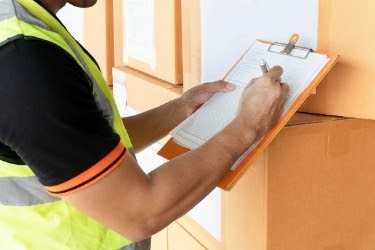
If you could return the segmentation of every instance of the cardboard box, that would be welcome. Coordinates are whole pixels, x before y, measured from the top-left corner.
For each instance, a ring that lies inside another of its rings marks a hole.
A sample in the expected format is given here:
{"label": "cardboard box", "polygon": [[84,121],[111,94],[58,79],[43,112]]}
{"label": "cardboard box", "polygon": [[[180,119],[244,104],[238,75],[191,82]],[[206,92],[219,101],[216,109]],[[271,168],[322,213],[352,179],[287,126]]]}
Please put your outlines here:
{"label": "cardboard box", "polygon": [[181,5],[183,10],[182,15],[182,26],[181,30],[182,34],[182,48],[183,68],[182,66],[183,74],[183,84],[184,92],[197,85],[202,83],[201,70],[202,65],[201,44],[201,19],[200,15],[201,13],[200,9],[201,1],[199,0],[181,0]]}
{"label": "cardboard box", "polygon": [[178,220],[179,224],[202,245],[207,249],[229,250],[233,249],[240,250],[256,249],[263,250],[312,250],[375,249],[375,216],[371,214],[375,207],[375,184],[373,180],[375,173],[375,160],[373,150],[375,143],[375,121],[328,116],[297,113],[246,173],[232,190],[228,192],[222,191],[222,209],[221,240],[216,239],[189,217],[185,216]]}
{"label": "cardboard box", "polygon": [[148,1],[124,0],[114,2],[115,54],[115,66],[125,65],[133,68],[168,82],[175,84],[182,84],[181,23],[181,5],[180,0],[166,1]]}
{"label": "cardboard box", "polygon": [[302,111],[325,114],[368,119],[375,119],[375,89],[374,85],[375,79],[375,72],[373,69],[375,65],[375,58],[373,54],[372,49],[375,37],[375,33],[371,30],[369,25],[373,20],[375,6],[375,2],[371,1],[347,1],[319,0],[319,16],[318,45],[319,49],[339,54],[341,58],[338,63],[323,82],[318,86],[316,95],[312,95],[301,109]]}
{"label": "cardboard box", "polygon": [[[138,71],[128,67],[124,66],[115,68],[121,77],[121,72],[125,83],[127,101],[127,105],[134,109],[135,111],[139,112],[143,112],[161,105],[167,102],[177,98],[182,95],[182,86],[177,86],[166,82],[151,76]],[[116,96],[122,96],[115,93],[113,94]]]}
{"label": "cardboard box", "polygon": [[187,250],[204,250],[208,249],[203,246],[187,232],[177,223],[173,223],[168,226],[168,248],[165,249]]}
{"label": "cardboard box", "polygon": [[113,8],[112,1],[98,1],[96,5],[90,8],[84,10],[84,45],[87,50],[91,53],[99,65],[104,76],[108,83],[111,84],[112,78],[113,57]]}
{"label": "cardboard box", "polygon": [[308,250],[375,249],[375,193],[375,160],[374,156],[375,140],[375,121],[310,115],[297,113],[290,123],[285,127],[233,189],[229,192],[223,192],[223,249],[245,250],[250,249],[275,250]]}

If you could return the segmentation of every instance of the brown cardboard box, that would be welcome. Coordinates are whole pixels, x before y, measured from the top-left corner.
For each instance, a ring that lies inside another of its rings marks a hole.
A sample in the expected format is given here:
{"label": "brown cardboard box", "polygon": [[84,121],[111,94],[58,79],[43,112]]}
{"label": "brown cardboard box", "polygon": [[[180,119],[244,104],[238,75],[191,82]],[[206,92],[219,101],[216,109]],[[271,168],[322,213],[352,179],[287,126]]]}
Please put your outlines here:
{"label": "brown cardboard box", "polygon": [[181,30],[182,34],[182,48],[183,68],[182,66],[183,74],[183,84],[184,92],[195,86],[201,83],[201,61],[202,57],[201,52],[201,27],[200,8],[201,0],[181,0],[182,14],[182,26]]}
{"label": "brown cardboard box", "polygon": [[178,223],[172,223],[172,224],[168,226],[168,248],[166,249],[177,250],[204,250],[208,249],[203,246],[180,226]]}
{"label": "brown cardboard box", "polygon": [[223,192],[223,249],[245,250],[250,249],[273,250],[353,250],[366,250],[375,249],[375,184],[375,121],[355,119],[343,119],[334,117],[318,116],[297,113],[292,121],[285,127],[233,189],[229,192]]}
{"label": "brown cardboard box", "polygon": [[375,119],[375,89],[374,85],[375,79],[375,59],[373,51],[373,45],[375,38],[375,34],[374,30],[370,24],[373,20],[375,5],[375,1],[347,1],[319,0],[319,14],[318,49],[339,54],[341,58],[338,63],[325,79],[317,88],[317,94],[310,96],[306,103],[300,110],[308,112],[369,119]]}
{"label": "brown cardboard box", "polygon": [[375,249],[375,193],[375,184],[373,180],[375,175],[374,141],[375,135],[375,121],[298,113],[293,117],[232,190],[228,192],[222,191],[222,217],[221,240],[215,239],[188,216],[180,218],[177,222],[206,249],[225,250],[302,250],[370,250]]}
{"label": "brown cardboard box", "polygon": [[108,82],[110,84],[112,80],[111,70],[113,66],[113,10],[112,1],[98,1],[96,5],[90,8],[84,10],[84,41],[85,47],[93,56],[99,65],[103,74],[105,78]]}
{"label": "brown cardboard box", "polygon": [[182,95],[182,86],[177,86],[166,82],[156,78],[133,69],[125,66],[115,68],[119,70],[124,74],[126,90],[127,101],[127,105],[132,108],[138,112],[143,112],[153,108],[161,105]]}
{"label": "brown cardboard box", "polygon": [[[181,0],[165,1],[138,2],[134,0],[114,0],[114,12],[115,66],[125,65],[146,73],[155,77],[174,84],[182,84],[181,23]],[[129,11],[126,16],[126,11]]]}

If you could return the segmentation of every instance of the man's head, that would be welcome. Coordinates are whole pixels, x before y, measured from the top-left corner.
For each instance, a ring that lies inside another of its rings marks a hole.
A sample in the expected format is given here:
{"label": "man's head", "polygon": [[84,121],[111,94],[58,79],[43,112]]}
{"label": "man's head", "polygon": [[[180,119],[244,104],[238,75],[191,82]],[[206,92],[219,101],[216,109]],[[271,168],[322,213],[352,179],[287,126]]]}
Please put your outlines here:
{"label": "man's head", "polygon": [[85,8],[90,7],[96,4],[97,0],[66,0],[68,1],[64,1],[66,2],[77,7]]}
{"label": "man's head", "polygon": [[72,5],[77,7],[84,8],[90,7],[96,4],[97,0],[40,0],[48,9],[55,13],[57,13],[61,8],[65,6],[66,3],[68,3]]}

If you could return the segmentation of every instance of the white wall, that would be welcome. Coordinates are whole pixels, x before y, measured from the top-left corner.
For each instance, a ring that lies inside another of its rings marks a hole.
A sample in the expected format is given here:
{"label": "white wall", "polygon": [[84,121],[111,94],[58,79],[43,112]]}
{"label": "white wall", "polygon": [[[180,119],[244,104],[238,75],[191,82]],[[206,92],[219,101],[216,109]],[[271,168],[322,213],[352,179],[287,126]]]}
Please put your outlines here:
{"label": "white wall", "polygon": [[79,42],[84,45],[84,9],[78,8],[67,4],[66,6],[57,13],[58,18],[60,19],[68,30],[73,36]]}
{"label": "white wall", "polygon": [[262,39],[280,42],[286,42],[293,33],[299,33],[300,39],[297,45],[309,47],[315,49],[317,45],[318,13],[319,0],[286,0],[282,1],[278,0],[201,0],[201,19],[202,26],[201,30],[202,48],[202,81],[204,82],[216,80],[223,77],[255,39]]}

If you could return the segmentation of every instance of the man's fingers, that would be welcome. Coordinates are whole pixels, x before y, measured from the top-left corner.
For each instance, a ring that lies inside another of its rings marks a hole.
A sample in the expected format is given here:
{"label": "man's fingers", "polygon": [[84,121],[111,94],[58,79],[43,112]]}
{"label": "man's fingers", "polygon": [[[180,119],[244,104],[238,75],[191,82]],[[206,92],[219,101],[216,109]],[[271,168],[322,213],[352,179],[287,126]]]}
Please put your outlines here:
{"label": "man's fingers", "polygon": [[259,78],[254,78],[250,80],[249,85],[251,85]]}
{"label": "man's fingers", "polygon": [[266,73],[265,74],[265,75],[270,77],[273,82],[280,81],[281,76],[283,72],[283,69],[279,66],[275,66],[273,67]]}
{"label": "man's fingers", "polygon": [[280,83],[281,93],[282,96],[280,97],[282,97],[281,100],[282,103],[285,104],[287,97],[287,95],[289,91],[289,86],[285,83]]}
{"label": "man's fingers", "polygon": [[287,94],[289,90],[289,85],[285,83],[280,83],[281,88],[283,93],[285,94],[283,95],[287,95]]}
{"label": "man's fingers", "polygon": [[232,84],[223,80],[220,80],[218,81],[207,83],[205,85],[204,91],[212,93],[219,91],[230,91],[234,89],[235,89],[235,85]]}

